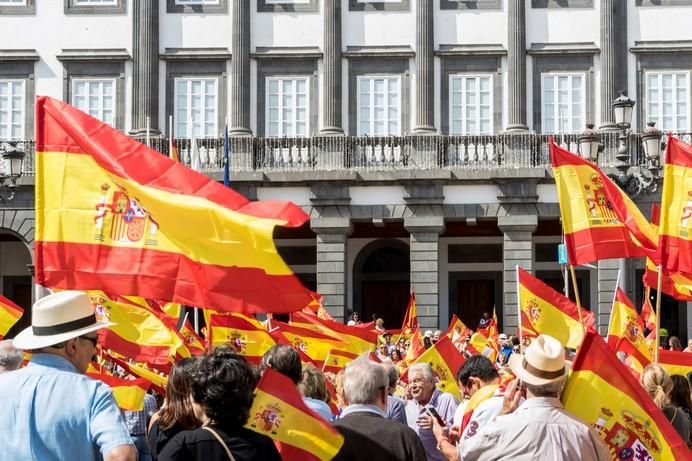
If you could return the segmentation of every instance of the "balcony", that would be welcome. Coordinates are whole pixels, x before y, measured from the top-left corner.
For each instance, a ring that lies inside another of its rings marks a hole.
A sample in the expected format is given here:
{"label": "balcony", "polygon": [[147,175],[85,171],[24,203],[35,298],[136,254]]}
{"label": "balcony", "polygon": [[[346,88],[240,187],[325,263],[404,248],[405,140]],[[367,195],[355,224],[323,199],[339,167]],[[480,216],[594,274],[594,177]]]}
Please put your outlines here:
{"label": "balcony", "polygon": [[[233,173],[277,173],[310,173],[351,171],[356,173],[373,172],[438,171],[443,170],[468,171],[468,175],[485,170],[484,176],[503,170],[515,170],[536,168],[545,169],[549,164],[548,140],[552,135],[557,143],[573,152],[578,152],[578,134],[541,134],[528,133],[479,136],[390,136],[386,137],[352,136],[297,138],[262,138],[256,137],[230,138],[230,169]],[[224,161],[224,138],[197,139],[202,165],[201,171],[218,179],[222,173]],[[619,135],[614,132],[602,133],[603,152],[599,160],[600,166],[606,169],[614,167]],[[26,151],[23,176],[35,175],[34,157],[35,145],[33,140],[20,141],[18,147]],[[646,161],[637,132],[630,135],[632,166],[645,166]],[[175,144],[182,162],[190,166],[190,139],[176,139]],[[151,147],[168,156],[169,143],[167,138],[155,137],[150,140]],[[674,135],[689,143],[692,139],[692,133],[675,133]],[[0,170],[5,167],[0,158]],[[243,174],[235,175],[242,179]]]}

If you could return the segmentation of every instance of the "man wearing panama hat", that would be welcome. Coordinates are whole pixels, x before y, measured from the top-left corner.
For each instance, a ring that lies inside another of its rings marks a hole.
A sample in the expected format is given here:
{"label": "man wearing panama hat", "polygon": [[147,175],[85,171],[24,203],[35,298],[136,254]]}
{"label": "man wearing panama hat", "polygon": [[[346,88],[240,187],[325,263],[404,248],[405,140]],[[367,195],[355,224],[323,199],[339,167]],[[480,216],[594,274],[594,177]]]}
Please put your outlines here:
{"label": "man wearing panama hat", "polygon": [[42,298],[34,304],[32,312],[32,325],[18,334],[12,343],[16,348],[34,351],[28,367],[0,375],[0,441],[3,459],[66,460],[96,460],[98,449],[105,461],[136,460],[136,452],[120,411],[116,404],[109,386],[83,375],[96,351],[97,331],[113,324],[96,320],[93,307],[86,294],[74,291],[62,291]]}
{"label": "man wearing panama hat", "polygon": [[[480,460],[534,460],[552,459],[566,461],[591,461],[611,459],[609,451],[594,429],[566,411],[559,400],[559,396],[565,383],[567,375],[564,359],[564,348],[558,340],[548,335],[540,335],[525,350],[524,355],[512,354],[509,360],[509,366],[518,379],[510,383],[505,393],[502,411],[471,439],[465,440],[459,445],[458,459],[463,461]],[[442,429],[438,426],[435,431],[442,445],[445,441]],[[526,400],[520,407],[521,387],[526,388]]]}

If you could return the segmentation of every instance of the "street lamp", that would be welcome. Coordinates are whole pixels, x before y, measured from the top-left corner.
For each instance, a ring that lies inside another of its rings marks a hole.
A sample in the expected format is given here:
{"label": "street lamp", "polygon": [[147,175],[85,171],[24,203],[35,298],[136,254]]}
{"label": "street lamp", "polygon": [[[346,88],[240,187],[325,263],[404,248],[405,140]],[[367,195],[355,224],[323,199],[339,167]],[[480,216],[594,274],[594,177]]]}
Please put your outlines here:
{"label": "street lamp", "polygon": [[[17,149],[15,144],[9,143],[9,147],[1,154],[5,164],[5,171],[0,171],[0,201],[3,203],[7,203],[13,200],[15,196],[17,187],[17,182],[22,173],[22,167],[25,154],[22,150]],[[8,184],[5,183],[9,180]]]}

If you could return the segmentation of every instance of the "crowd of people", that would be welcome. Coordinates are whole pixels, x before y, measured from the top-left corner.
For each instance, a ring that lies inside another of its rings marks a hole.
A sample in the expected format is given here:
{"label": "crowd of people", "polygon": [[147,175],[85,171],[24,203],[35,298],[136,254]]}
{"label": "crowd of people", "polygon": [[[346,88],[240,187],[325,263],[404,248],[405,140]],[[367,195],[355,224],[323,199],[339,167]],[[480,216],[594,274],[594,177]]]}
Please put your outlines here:
{"label": "crowd of people", "polygon": [[[200,356],[179,361],[171,369],[162,406],[149,394],[142,411],[126,412],[119,410],[107,385],[83,375],[97,350],[97,331],[108,324],[97,322],[87,296],[66,290],[43,298],[34,305],[32,325],[10,342],[0,342],[0,430],[5,459],[62,460],[66,459],[143,460],[281,460],[280,452],[271,438],[246,428],[256,387],[266,368],[282,374],[296,386],[308,408],[343,435],[344,441],[334,460],[408,460],[419,461],[529,459],[608,460],[612,457],[597,432],[564,409],[559,399],[568,374],[563,346],[554,338],[541,334],[520,353],[516,339],[501,335],[503,354],[495,364],[483,355],[468,356],[455,378],[464,398],[460,402],[451,394],[440,390],[434,369],[426,362],[408,366],[406,383],[401,380],[399,364],[407,350],[406,341],[393,343],[386,334],[378,352],[380,363],[362,355],[338,373],[325,373],[309,364],[303,364],[297,350],[289,345],[275,345],[265,353],[258,368],[227,346],[217,347]],[[684,376],[669,376],[661,366],[652,363],[641,374],[642,385],[685,441],[690,442],[690,384]],[[34,351],[29,365],[19,369],[23,355],[18,349]],[[443,333],[438,331],[426,336],[433,345]]]}

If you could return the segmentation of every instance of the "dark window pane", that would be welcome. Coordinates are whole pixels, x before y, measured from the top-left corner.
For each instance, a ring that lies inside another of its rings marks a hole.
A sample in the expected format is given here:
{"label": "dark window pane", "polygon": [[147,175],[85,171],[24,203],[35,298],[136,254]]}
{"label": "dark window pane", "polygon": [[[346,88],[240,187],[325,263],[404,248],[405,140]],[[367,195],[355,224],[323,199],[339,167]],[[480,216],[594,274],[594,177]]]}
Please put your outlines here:
{"label": "dark window pane", "polygon": [[448,259],[449,263],[478,263],[499,262],[503,262],[503,248],[502,244],[460,244],[449,246]]}

